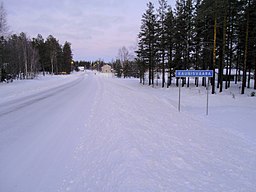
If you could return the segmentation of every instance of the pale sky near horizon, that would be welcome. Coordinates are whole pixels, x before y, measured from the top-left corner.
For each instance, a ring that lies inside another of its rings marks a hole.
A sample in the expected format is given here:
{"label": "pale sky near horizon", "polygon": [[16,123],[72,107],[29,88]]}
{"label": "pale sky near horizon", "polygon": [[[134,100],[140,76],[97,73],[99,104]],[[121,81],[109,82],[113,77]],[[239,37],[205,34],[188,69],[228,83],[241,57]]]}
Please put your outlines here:
{"label": "pale sky near horizon", "polygon": [[[80,60],[93,61],[99,59],[109,62],[117,57],[119,48],[125,46],[130,49],[136,47],[137,37],[140,29],[142,14],[146,11],[148,0],[64,0],[0,0],[0,2],[4,2],[4,7],[7,13],[7,18],[8,24],[12,33],[17,33],[24,32],[31,38],[35,37],[40,34],[46,39],[49,35],[53,35],[62,45],[66,41],[70,42],[72,47],[73,55],[74,60]],[[174,8],[175,4],[175,0],[168,0],[168,4]],[[158,8],[158,0],[152,0],[151,2]]]}

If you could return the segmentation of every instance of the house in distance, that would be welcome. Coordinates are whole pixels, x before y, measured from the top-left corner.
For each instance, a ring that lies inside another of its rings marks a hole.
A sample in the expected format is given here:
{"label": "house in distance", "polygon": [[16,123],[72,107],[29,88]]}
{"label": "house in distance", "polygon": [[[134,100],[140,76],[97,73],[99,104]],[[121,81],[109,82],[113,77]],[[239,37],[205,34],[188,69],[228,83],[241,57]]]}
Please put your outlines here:
{"label": "house in distance", "polygon": [[104,73],[111,73],[112,71],[111,70],[111,66],[107,64],[105,66],[104,64],[101,68],[101,72]]}

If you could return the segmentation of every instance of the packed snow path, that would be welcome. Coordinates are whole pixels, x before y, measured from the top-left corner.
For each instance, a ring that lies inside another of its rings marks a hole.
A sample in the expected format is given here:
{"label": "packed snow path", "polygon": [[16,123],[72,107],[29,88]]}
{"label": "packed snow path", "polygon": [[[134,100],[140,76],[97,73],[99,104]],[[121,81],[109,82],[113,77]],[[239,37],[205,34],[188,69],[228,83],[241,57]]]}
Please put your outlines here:
{"label": "packed snow path", "polygon": [[150,93],[144,88],[139,89],[116,79],[99,76],[92,73],[80,75],[72,81],[50,88],[33,92],[17,98],[13,96],[0,103],[0,191],[7,192],[63,192],[67,191],[80,192],[134,192],[138,191],[148,192],[175,191],[180,192],[195,191],[212,192],[226,191],[253,192],[256,188],[256,145],[224,128],[218,126],[202,118],[195,118],[189,113],[177,113],[175,100],[168,100]]}

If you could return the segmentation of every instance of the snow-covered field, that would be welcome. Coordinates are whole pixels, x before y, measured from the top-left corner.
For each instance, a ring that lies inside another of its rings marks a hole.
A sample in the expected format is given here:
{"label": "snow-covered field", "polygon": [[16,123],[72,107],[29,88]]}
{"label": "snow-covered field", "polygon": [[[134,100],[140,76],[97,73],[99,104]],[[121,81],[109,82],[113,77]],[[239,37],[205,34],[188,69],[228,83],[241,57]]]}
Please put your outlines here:
{"label": "snow-covered field", "polygon": [[66,76],[41,77],[35,80],[17,81],[10,84],[0,84],[0,192],[64,192],[68,191],[79,192],[134,192],[138,191],[143,192],[189,192],[193,191],[212,192],[254,192],[256,188],[256,130],[255,126],[256,98],[245,95],[239,95],[237,89],[231,89],[221,94],[209,95],[209,115],[205,116],[206,108],[206,90],[202,88],[181,88],[181,112],[178,112],[178,88],[165,89],[142,86],[137,79],[119,79],[87,72],[74,74]]}

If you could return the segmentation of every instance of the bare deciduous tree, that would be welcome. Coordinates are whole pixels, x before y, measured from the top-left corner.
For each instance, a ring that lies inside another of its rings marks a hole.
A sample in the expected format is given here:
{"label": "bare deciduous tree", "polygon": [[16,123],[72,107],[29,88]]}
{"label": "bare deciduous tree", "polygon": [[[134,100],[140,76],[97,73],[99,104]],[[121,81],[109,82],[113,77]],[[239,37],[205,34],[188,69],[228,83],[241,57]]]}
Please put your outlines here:
{"label": "bare deciduous tree", "polygon": [[125,64],[129,61],[130,57],[130,55],[128,50],[124,45],[123,47],[119,49],[118,54],[118,59],[120,60],[121,64],[121,65],[123,68]]}

